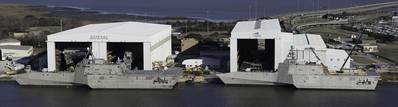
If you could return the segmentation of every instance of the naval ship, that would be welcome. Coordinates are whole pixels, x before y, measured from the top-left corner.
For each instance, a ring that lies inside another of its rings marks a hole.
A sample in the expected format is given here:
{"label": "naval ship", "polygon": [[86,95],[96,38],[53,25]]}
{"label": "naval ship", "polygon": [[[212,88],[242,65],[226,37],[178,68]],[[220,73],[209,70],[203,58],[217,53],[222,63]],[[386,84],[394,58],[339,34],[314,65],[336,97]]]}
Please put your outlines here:
{"label": "naval ship", "polygon": [[217,74],[224,84],[231,85],[292,85],[300,89],[332,89],[355,90],[375,90],[377,86],[380,76],[375,70],[369,70],[361,69],[350,66],[351,57],[350,56],[357,45],[356,44],[349,54],[344,50],[332,49],[328,49],[325,44],[320,35],[306,34],[296,34],[281,32],[279,21],[274,19],[269,20],[247,21],[238,22],[231,34],[231,69],[230,73]]}
{"label": "naval ship", "polygon": [[47,72],[29,71],[26,73],[17,75],[16,80],[20,85],[37,85],[60,86],[86,85],[93,89],[172,89],[177,82],[181,74],[182,69],[178,68],[172,68],[165,70],[130,70],[132,61],[131,52],[125,52],[123,60],[118,59],[116,63],[109,62],[102,59],[94,59],[90,56],[85,58],[80,62],[76,66],[74,72],[65,71],[51,72]]}
{"label": "naval ship", "polygon": [[360,69],[345,69],[342,71],[331,71],[326,68],[320,63],[299,63],[294,57],[290,57],[283,62],[279,64],[278,71],[274,72],[234,72],[222,74],[218,74],[219,78],[226,84],[247,85],[293,85],[297,88],[302,89],[332,89],[355,90],[375,90],[380,76],[374,71],[367,71]]}

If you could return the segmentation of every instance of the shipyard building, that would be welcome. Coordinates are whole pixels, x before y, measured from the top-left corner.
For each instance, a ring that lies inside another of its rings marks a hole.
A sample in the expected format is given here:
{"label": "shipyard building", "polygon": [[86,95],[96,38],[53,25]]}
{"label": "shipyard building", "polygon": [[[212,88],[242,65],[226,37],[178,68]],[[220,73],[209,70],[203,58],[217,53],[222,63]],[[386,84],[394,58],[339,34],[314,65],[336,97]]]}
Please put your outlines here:
{"label": "shipyard building", "polygon": [[[330,69],[335,71],[340,69],[348,55],[347,53],[342,50],[328,49],[325,44],[320,35],[308,34],[295,34],[291,33],[283,32],[278,19],[272,19],[270,20],[246,21],[238,22],[231,33],[230,50],[230,71],[233,72],[244,71],[259,72],[276,72],[280,63],[283,63],[288,56],[290,52],[294,52],[295,57],[299,63],[322,63]],[[351,67],[349,61],[343,68],[347,68]]]}
{"label": "shipyard building", "polygon": [[167,57],[171,55],[171,33],[172,29],[170,25],[155,24],[136,22],[118,22],[116,23],[94,24],[84,26],[69,30],[54,34],[48,36],[47,45],[48,67],[48,71],[65,70],[65,68],[59,67],[58,58],[59,54],[64,54],[70,52],[86,50],[92,54],[93,59],[101,59],[110,61],[114,61],[122,59],[125,52],[132,52],[133,60],[131,69],[144,70],[152,70],[153,62],[161,62],[165,61]]}
{"label": "shipyard building", "polygon": [[31,56],[33,53],[33,47],[31,46],[21,45],[21,41],[15,39],[9,38],[5,39],[1,39],[0,42],[0,56],[1,54],[0,60],[5,60],[9,59],[16,60],[25,57]]}

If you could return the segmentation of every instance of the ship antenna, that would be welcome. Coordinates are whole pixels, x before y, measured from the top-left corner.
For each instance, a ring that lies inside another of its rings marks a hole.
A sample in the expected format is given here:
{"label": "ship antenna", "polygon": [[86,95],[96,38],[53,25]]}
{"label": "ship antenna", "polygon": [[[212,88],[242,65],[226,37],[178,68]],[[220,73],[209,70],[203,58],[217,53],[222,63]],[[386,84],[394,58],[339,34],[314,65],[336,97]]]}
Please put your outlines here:
{"label": "ship antenna", "polygon": [[354,46],[351,50],[349,54],[345,60],[343,64],[340,69],[340,73],[342,71],[345,65],[352,54],[355,49],[358,45],[358,41],[360,41],[361,40],[363,35],[362,34],[362,28],[360,28],[359,31],[359,36],[357,40],[356,41],[352,41],[354,42]]}

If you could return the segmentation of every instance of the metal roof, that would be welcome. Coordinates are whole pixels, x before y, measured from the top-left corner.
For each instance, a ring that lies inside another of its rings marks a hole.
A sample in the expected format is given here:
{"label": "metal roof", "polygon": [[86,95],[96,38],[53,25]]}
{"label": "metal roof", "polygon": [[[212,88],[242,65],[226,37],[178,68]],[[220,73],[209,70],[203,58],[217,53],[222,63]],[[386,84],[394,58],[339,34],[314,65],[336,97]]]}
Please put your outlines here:
{"label": "metal roof", "polygon": [[247,21],[242,21],[237,23],[232,31],[232,33],[248,33],[265,32],[281,32],[282,30],[281,25],[280,27],[279,19],[270,19],[268,20]]}
{"label": "metal roof", "polygon": [[11,38],[7,38],[6,39],[2,39],[1,38],[0,43],[18,43],[21,41]]}
{"label": "metal roof", "polygon": [[113,40],[118,41],[127,41],[132,42],[128,40],[145,41],[151,41],[151,39],[162,39],[166,37],[158,37],[158,33],[166,30],[170,30],[168,33],[171,33],[171,27],[170,25],[157,24],[137,22],[117,22],[113,23],[93,24],[92,24],[65,31],[59,33],[53,34],[48,36],[48,41],[63,41],[67,40],[72,41],[93,41],[91,40],[109,41]]}
{"label": "metal roof", "polygon": [[32,46],[23,46],[9,45],[2,45],[4,46],[0,46],[0,49],[6,49],[19,50],[29,50],[33,48]]}

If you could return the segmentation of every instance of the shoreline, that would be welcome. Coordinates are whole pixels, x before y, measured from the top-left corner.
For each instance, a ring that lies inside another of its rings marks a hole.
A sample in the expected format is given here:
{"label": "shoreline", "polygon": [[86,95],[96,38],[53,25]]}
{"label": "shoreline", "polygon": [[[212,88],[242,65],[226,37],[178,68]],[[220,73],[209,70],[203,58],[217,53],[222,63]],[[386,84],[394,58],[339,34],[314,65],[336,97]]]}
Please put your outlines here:
{"label": "shoreline", "polygon": [[[23,4],[21,5],[34,6],[40,6],[50,8],[48,9],[55,8],[73,9],[83,12],[91,12],[95,13],[99,15],[123,15],[133,17],[141,17],[158,18],[168,20],[176,18],[178,18],[180,21],[181,19],[186,20],[205,20],[213,22],[230,22],[229,20],[215,20],[207,18],[201,17],[195,17],[177,16],[165,16],[157,15],[141,14],[137,13],[121,12],[112,12],[101,10],[97,10],[89,8],[82,7],[70,6],[64,6],[46,5],[35,5]],[[160,20],[155,20],[158,21]],[[230,21],[232,22],[234,21]]]}
{"label": "shoreline", "polygon": [[124,12],[112,12],[101,10],[97,10],[89,8],[82,7],[70,6],[64,6],[46,5],[30,5],[33,6],[45,6],[49,8],[65,8],[76,9],[83,12],[97,12],[98,14],[105,15],[124,15],[131,16],[148,17],[166,18],[173,18],[177,17],[180,18],[184,18],[192,20],[204,20],[212,22],[233,22],[237,20],[241,20],[243,19],[228,20],[218,19],[214,19],[203,17],[181,16],[166,16],[156,15],[142,14],[138,13]]}
{"label": "shoreline", "polygon": [[311,16],[315,16],[321,14],[327,14],[325,13],[334,14],[339,13],[344,11],[349,12],[360,12],[376,10],[383,8],[396,7],[398,6],[398,1],[393,1],[391,2],[376,3],[374,4],[362,5],[350,7],[340,8],[333,9],[321,10],[312,11],[296,12],[283,14],[271,16],[271,17],[276,18],[292,17],[302,15]]}
{"label": "shoreline", "polygon": [[[360,5],[351,7],[336,8],[330,9],[326,9],[307,11],[284,13],[274,15],[266,16],[261,16],[264,17],[279,18],[288,17],[292,17],[300,15],[316,15],[329,13],[331,14],[335,14],[344,11],[350,12],[351,11],[358,11],[357,9],[361,9],[359,11],[367,11],[376,10],[382,8],[398,6],[398,1],[394,1],[390,2],[387,2],[371,4]],[[103,15],[115,15],[113,14],[120,15],[136,16],[143,17],[148,17],[169,18],[177,17],[181,18],[185,18],[193,20],[204,20],[212,22],[234,22],[240,20],[253,20],[251,19],[234,19],[230,20],[224,19],[213,19],[204,17],[180,16],[170,16],[152,15],[135,13],[127,12],[111,12],[103,10],[97,10],[89,8],[73,6],[65,6],[45,5],[30,5],[32,6],[46,6],[50,8],[64,8],[77,9],[83,12],[96,12]],[[21,4],[24,5],[28,5],[30,4]],[[376,8],[377,9],[372,9],[372,8]]]}
{"label": "shoreline", "polygon": [[[104,10],[101,10],[83,7],[74,6],[60,5],[62,6],[50,5],[35,5],[20,3],[5,3],[6,6],[7,4],[20,6],[35,7],[43,7],[47,8],[47,11],[54,11],[51,9],[62,8],[66,10],[70,9],[73,10],[77,10],[81,12],[94,13],[100,15],[118,15],[122,16],[124,15],[130,17],[141,17],[156,18],[161,20],[155,20],[157,21],[174,19],[175,17],[178,20],[184,19],[185,20],[204,20],[212,22],[234,22],[240,20],[255,20],[253,19],[246,19],[248,18],[242,19],[214,19],[203,17],[199,17],[177,16],[163,16],[159,15],[145,14],[126,12],[112,12]],[[323,10],[305,11],[299,12],[283,13],[275,15],[265,16],[261,16],[263,17],[280,18],[287,18],[301,15],[305,15],[307,16],[323,14],[330,13],[336,13],[344,11],[350,12],[351,11],[367,11],[376,10],[382,8],[398,6],[398,1],[394,1],[390,2],[386,2],[373,4],[362,5],[351,7],[339,8]]]}

